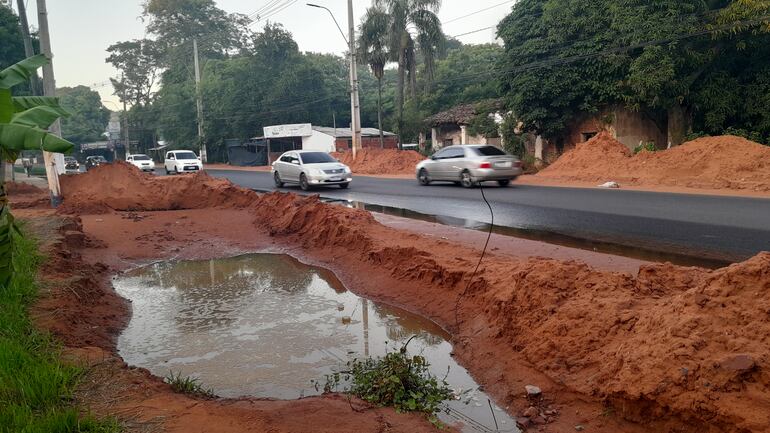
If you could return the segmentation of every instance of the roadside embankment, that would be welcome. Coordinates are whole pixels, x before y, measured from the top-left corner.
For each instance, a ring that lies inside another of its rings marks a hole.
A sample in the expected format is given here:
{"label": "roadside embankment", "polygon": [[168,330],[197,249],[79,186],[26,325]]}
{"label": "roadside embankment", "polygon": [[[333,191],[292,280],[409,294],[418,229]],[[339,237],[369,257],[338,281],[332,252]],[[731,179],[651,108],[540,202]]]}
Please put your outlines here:
{"label": "roadside embankment", "polygon": [[[102,168],[62,181],[66,197],[58,216],[49,212],[46,218],[70,218],[83,224],[70,235],[66,255],[82,256],[82,264],[62,268],[99,276],[99,282],[87,286],[105,295],[84,294],[84,301],[62,289],[59,293],[70,302],[45,304],[44,312],[70,318],[53,331],[69,345],[85,346],[85,333],[93,329],[115,335],[117,330],[103,328],[128,314],[110,288],[108,275],[150,260],[208,258],[257,251],[288,252],[304,261],[332,269],[351,291],[428,317],[453,334],[454,355],[491,394],[526,426],[532,424],[547,432],[573,431],[577,424],[592,432],[770,432],[770,414],[766,410],[770,392],[770,266],[770,253],[763,253],[745,262],[714,271],[663,264],[642,265],[637,274],[602,271],[583,263],[539,257],[518,258],[490,253],[474,278],[470,280],[480,251],[466,245],[382,226],[368,212],[321,203],[318,198],[278,193],[260,195],[203,174],[158,179],[121,164]],[[110,395],[127,394],[121,405],[129,414],[144,410],[148,416],[162,412],[163,403],[181,410],[166,412],[167,426],[178,426],[186,404],[193,405],[198,426],[234,417],[233,425],[243,426],[249,410],[236,414],[230,410],[259,406],[251,400],[180,401],[156,380],[116,365],[117,371],[139,382],[128,391],[115,386]],[[422,431],[426,425],[388,412],[351,412],[346,415],[363,423],[376,416],[401,425],[398,431]],[[305,431],[324,420],[316,411],[310,425],[294,429],[270,417],[272,424],[252,424],[281,431]],[[544,391],[541,399],[527,399],[523,386],[536,385]],[[91,342],[114,357],[114,344],[92,338]],[[334,426],[341,409],[330,403],[328,423]],[[300,414],[306,400],[279,404]],[[93,298],[105,300],[105,310],[84,307]],[[264,403],[254,420],[273,415],[269,404]],[[322,407],[324,398],[311,401]]]}
{"label": "roadside embankment", "polygon": [[624,145],[616,140],[607,132],[602,132],[587,142],[578,144],[575,148],[567,152],[551,165],[538,173],[532,179],[555,180],[570,182],[590,182],[596,184],[612,181],[625,185],[643,187],[662,187],[769,193],[770,189],[770,147],[734,136],[703,137],[666,150],[652,152],[642,151],[635,155]]}

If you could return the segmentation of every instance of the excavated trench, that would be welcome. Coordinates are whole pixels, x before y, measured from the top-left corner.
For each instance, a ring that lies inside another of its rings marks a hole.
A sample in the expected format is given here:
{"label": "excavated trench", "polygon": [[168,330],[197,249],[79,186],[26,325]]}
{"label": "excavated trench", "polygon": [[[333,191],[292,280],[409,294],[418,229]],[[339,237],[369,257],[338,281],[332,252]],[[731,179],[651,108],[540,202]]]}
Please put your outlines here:
{"label": "excavated trench", "polygon": [[146,368],[159,377],[174,373],[197,378],[219,396],[233,398],[244,396],[279,399],[292,399],[321,394],[327,375],[345,370],[347,361],[368,356],[382,356],[388,351],[398,350],[414,335],[408,346],[409,353],[423,355],[430,364],[431,374],[445,379],[458,398],[446,403],[440,419],[449,424],[459,423],[464,432],[517,431],[515,421],[503,410],[494,404],[464,368],[453,359],[449,335],[437,325],[414,314],[360,297],[348,291],[330,271],[302,264],[288,255],[252,254],[230,258],[201,261],[160,262],[130,271],[115,278],[112,283],[118,293],[132,302],[133,313],[130,322],[118,339],[118,351],[128,364]]}

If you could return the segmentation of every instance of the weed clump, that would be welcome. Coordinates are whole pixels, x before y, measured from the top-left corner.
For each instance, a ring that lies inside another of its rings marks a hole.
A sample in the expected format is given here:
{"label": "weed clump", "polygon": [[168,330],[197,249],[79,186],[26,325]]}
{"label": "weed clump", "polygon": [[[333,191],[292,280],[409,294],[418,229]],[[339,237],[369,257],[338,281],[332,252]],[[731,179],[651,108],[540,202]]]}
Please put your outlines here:
{"label": "weed clump", "polygon": [[200,382],[198,378],[182,376],[181,372],[175,373],[171,370],[168,375],[163,380],[171,386],[174,391],[179,393],[201,397],[208,398],[215,398],[216,396],[211,388],[205,388]]}
{"label": "weed clump", "polygon": [[327,376],[324,392],[337,391],[341,384],[344,391],[375,405],[393,407],[399,412],[422,412],[428,414],[431,422],[438,424],[437,415],[440,411],[441,403],[454,397],[446,381],[433,376],[429,371],[429,364],[423,356],[409,354],[406,349],[408,342],[398,351],[386,353],[384,357],[360,359],[355,359],[347,363],[348,370]]}

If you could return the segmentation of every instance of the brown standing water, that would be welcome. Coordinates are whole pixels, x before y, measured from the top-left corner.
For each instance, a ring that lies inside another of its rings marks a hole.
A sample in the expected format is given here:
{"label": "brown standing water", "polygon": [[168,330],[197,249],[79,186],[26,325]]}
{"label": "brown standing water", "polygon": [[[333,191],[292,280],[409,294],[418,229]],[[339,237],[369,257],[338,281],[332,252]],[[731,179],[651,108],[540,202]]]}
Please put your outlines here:
{"label": "brown standing water", "polygon": [[369,356],[380,356],[389,350],[397,350],[413,335],[417,336],[409,345],[409,353],[426,356],[433,374],[445,380],[462,397],[446,404],[447,412],[439,416],[446,423],[463,422],[462,430],[468,432],[517,431],[514,420],[492,402],[467,372],[452,359],[448,334],[432,322],[399,309],[367,300],[347,291],[331,272],[305,265],[286,255],[254,254],[225,259],[203,261],[160,262],[115,277],[113,284],[120,295],[132,301],[133,313],[130,323],[118,339],[118,351],[128,364],[149,369],[154,375],[165,376],[171,371],[199,378],[204,386],[211,387],[219,397],[251,396],[264,398],[291,399],[318,394],[311,380],[323,382],[325,375],[344,369],[347,360]]}

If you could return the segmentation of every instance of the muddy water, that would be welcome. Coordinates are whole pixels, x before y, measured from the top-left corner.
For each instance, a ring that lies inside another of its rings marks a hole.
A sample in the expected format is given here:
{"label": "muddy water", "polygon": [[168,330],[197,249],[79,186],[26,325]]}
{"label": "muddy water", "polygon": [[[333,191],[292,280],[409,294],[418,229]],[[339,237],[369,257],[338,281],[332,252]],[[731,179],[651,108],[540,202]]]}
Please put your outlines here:
{"label": "muddy water", "polygon": [[381,356],[388,350],[397,350],[413,335],[417,336],[409,345],[410,353],[424,355],[430,363],[433,375],[445,377],[451,388],[462,394],[462,399],[446,403],[449,410],[440,417],[447,423],[463,422],[463,432],[494,431],[496,420],[500,431],[516,431],[515,422],[503,411],[492,403],[466,371],[452,359],[448,335],[432,322],[398,309],[363,299],[350,292],[328,271],[304,265],[286,255],[257,254],[210,261],[162,262],[118,276],[113,283],[119,294],[132,301],[133,318],[118,340],[119,353],[129,364],[146,368],[158,376],[165,376],[171,371],[198,378],[222,397],[252,396],[268,398],[290,399],[319,394],[311,382],[343,368],[348,360],[364,356]]}

